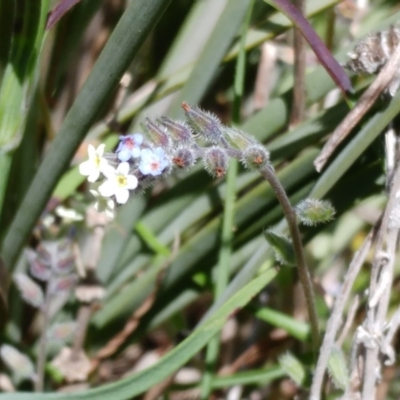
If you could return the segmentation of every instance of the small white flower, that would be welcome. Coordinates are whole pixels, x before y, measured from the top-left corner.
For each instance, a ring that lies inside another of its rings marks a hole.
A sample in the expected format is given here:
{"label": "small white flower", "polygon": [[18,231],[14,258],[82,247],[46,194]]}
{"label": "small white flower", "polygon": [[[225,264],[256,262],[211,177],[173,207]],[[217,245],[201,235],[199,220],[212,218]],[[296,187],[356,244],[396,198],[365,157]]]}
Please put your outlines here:
{"label": "small white flower", "polygon": [[88,149],[88,153],[89,159],[79,165],[79,170],[81,174],[88,177],[88,182],[95,182],[99,177],[101,172],[103,173],[108,167],[108,162],[103,156],[105,148],[105,144],[101,144],[95,149],[93,145],[89,144]]}
{"label": "small white flower", "polygon": [[55,210],[56,215],[60,217],[61,218],[63,218],[65,223],[72,223],[77,221],[81,221],[85,218],[80,214],[76,211],[72,209],[69,209],[65,207],[60,205]]}
{"label": "small white flower", "polygon": [[116,199],[117,203],[122,204],[126,203],[129,197],[129,190],[132,190],[136,188],[138,184],[138,180],[136,176],[132,175],[129,175],[129,165],[127,162],[123,162],[118,165],[117,169],[112,168],[114,167],[109,167],[105,173],[107,180],[100,186],[98,190],[100,194],[104,197],[110,197],[114,195]]}
{"label": "small white flower", "polygon": [[114,217],[115,203],[113,199],[102,197],[98,191],[94,190],[90,190],[90,192],[96,199],[96,203],[95,201],[94,207],[97,212],[105,212],[105,213],[109,219],[113,219]]}

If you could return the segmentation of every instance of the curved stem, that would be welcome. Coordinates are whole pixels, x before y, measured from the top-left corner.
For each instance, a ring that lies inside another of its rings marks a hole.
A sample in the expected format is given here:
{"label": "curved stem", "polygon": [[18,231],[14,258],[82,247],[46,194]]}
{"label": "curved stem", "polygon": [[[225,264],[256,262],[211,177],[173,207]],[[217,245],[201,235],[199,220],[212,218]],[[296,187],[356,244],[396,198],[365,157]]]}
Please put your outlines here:
{"label": "curved stem", "polygon": [[296,213],[291,205],[284,189],[270,165],[269,165],[259,170],[263,177],[268,181],[275,193],[282,207],[289,229],[293,244],[300,281],[306,298],[307,308],[311,326],[313,348],[316,355],[320,341],[319,337],[318,320],[315,306],[315,302],[311,279],[309,273],[306,263],[299,229],[298,229]]}

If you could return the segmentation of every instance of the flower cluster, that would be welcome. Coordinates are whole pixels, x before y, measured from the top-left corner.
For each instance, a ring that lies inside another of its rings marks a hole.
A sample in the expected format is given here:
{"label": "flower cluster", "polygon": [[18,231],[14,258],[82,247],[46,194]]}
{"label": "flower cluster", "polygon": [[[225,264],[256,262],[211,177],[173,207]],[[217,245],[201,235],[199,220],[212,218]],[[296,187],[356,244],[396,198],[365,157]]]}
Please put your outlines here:
{"label": "flower cluster", "polygon": [[144,133],[136,133],[120,136],[119,143],[114,153],[104,153],[105,145],[101,144],[96,150],[91,144],[88,149],[89,159],[79,166],[80,173],[87,177],[88,181],[94,185],[91,189],[91,193],[97,198],[96,209],[105,211],[112,215],[116,203],[125,204],[131,194],[144,189],[160,178],[172,172],[174,168],[179,169],[187,169],[193,166],[198,159],[202,159],[206,170],[214,177],[223,177],[227,170],[230,157],[238,158],[248,168],[263,168],[269,164],[269,155],[266,149],[253,138],[238,130],[225,127],[216,116],[200,109],[183,103],[182,107],[186,114],[187,122],[177,121],[164,117],[155,122],[146,119],[142,127]]}
{"label": "flower cluster", "polygon": [[79,168],[81,174],[87,177],[88,181],[92,183],[102,180],[101,184],[96,186],[91,192],[97,199],[96,208],[112,212],[115,206],[114,199],[119,204],[123,204],[127,202],[130,191],[133,191],[139,187],[143,187],[143,182],[149,180],[162,174],[168,167],[170,163],[162,147],[153,147],[144,142],[144,136],[139,133],[121,136],[117,149],[114,154],[104,154],[105,146],[103,143],[96,149],[90,144],[88,150],[89,159],[81,164]]}

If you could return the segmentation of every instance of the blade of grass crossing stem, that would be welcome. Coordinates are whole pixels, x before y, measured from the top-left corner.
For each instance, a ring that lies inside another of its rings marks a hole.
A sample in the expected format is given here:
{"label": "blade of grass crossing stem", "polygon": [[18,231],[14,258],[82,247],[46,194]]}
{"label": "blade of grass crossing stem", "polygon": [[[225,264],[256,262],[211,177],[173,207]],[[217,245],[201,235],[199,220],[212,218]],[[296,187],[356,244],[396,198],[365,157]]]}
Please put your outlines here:
{"label": "blade of grass crossing stem", "polygon": [[105,385],[98,388],[76,393],[51,393],[47,394],[43,393],[8,393],[4,395],[0,395],[0,399],[9,400],[88,400],[92,399],[101,400],[125,400],[130,399],[144,392],[153,386],[162,381],[184,365],[207,344],[212,337],[220,331],[229,315],[236,310],[242,308],[269,283],[274,279],[277,273],[275,270],[269,269],[260,274],[221,306],[215,314],[208,321],[198,328],[186,339],[165,356],[161,360],[151,367],[122,379],[117,382]]}
{"label": "blade of grass crossing stem", "polygon": [[2,248],[4,260],[8,268],[12,269],[27,238],[51,194],[59,179],[67,167],[76,150],[100,111],[106,104],[110,96],[117,87],[121,78],[150,32],[169,4],[172,0],[138,0],[130,3],[118,23],[66,117],[48,153],[38,171],[5,238]]}
{"label": "blade of grass crossing stem", "polygon": [[[20,143],[34,89],[38,61],[44,37],[46,18],[49,7],[49,0],[21,2],[15,8],[14,23],[19,29],[13,29],[11,46],[0,89],[0,207],[1,213],[5,195],[12,158],[12,152]],[[0,12],[9,12],[8,7],[2,6]],[[5,19],[2,15],[0,20]]]}
{"label": "blade of grass crossing stem", "polygon": [[[214,287],[214,298],[218,299],[225,290],[228,284],[230,271],[230,265],[232,253],[232,245],[234,221],[235,198],[236,194],[235,190],[238,171],[238,161],[231,159],[227,177],[227,190],[225,200],[221,238],[221,244],[216,272],[216,281]],[[234,97],[232,117],[232,122],[236,125],[240,125],[240,118],[241,104],[244,88],[246,52],[245,48],[246,36],[250,24],[254,2],[254,0],[250,0],[246,16],[242,28],[239,53],[236,64],[236,68],[234,84]],[[207,347],[206,356],[206,369],[203,374],[201,399],[205,400],[209,399],[212,389],[212,382],[218,358],[220,343],[219,333],[211,339]]]}

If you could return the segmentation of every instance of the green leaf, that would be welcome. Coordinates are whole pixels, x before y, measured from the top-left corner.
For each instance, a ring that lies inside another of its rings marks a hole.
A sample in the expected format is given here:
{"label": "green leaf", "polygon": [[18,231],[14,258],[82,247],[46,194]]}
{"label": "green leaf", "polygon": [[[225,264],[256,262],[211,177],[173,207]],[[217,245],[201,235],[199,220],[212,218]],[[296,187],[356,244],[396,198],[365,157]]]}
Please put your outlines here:
{"label": "green leaf", "polygon": [[269,230],[264,231],[264,235],[267,240],[274,250],[276,259],[279,263],[283,265],[294,266],[295,264],[295,257],[292,242],[285,236],[281,234]]}
{"label": "green leaf", "polygon": [[328,362],[328,370],[331,377],[335,385],[339,388],[344,390],[348,387],[349,383],[349,372],[347,367],[347,363],[343,352],[340,348],[334,347],[331,352]]}
{"label": "green leaf", "polygon": [[306,371],[301,362],[291,353],[288,352],[279,357],[279,363],[282,368],[297,385],[302,386],[304,383],[306,376]]}
{"label": "green leaf", "polygon": [[150,229],[146,227],[146,225],[141,222],[138,222],[135,227],[136,231],[142,239],[152,250],[161,255],[166,255],[166,256],[170,255],[170,252],[168,248],[160,243],[160,242]]}
{"label": "green leaf", "polygon": [[[38,75],[39,58],[44,41],[45,33],[45,24],[50,2],[49,0],[36,0],[38,1],[18,2],[3,1],[0,10],[0,24],[4,24],[0,30],[0,34],[8,32],[9,42],[6,36],[0,38],[0,62],[5,62],[5,54],[3,48],[9,49],[0,88],[0,212],[3,212],[3,203],[6,192],[12,158],[12,151],[18,147],[21,141],[27,121],[28,114],[35,92]],[[12,25],[12,31],[7,32],[10,21]],[[9,20],[4,23],[5,19]]]}
{"label": "green leaf", "polygon": [[276,327],[283,329],[291,335],[299,340],[304,341],[308,339],[310,332],[310,328],[309,324],[297,320],[279,311],[266,307],[255,310],[255,316],[260,319]]}

